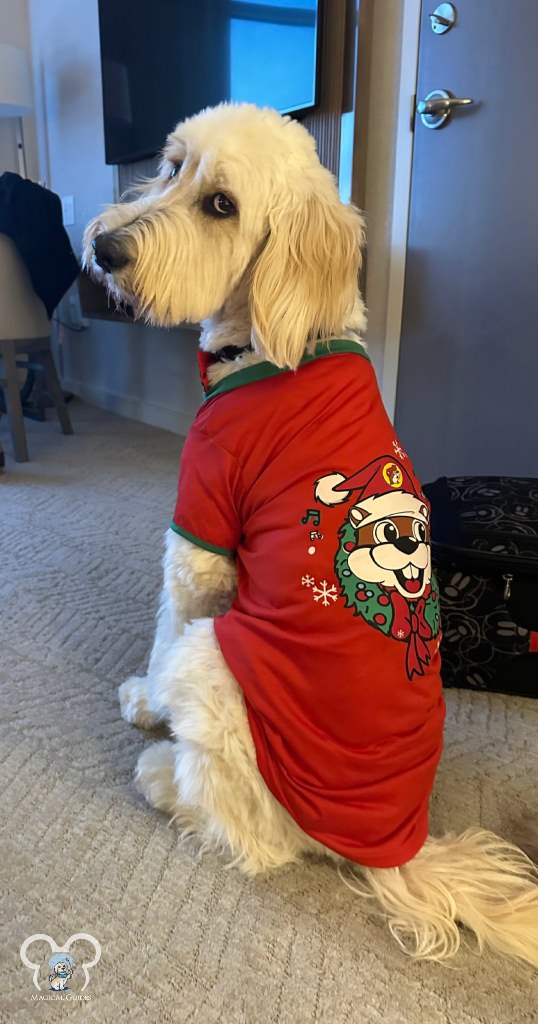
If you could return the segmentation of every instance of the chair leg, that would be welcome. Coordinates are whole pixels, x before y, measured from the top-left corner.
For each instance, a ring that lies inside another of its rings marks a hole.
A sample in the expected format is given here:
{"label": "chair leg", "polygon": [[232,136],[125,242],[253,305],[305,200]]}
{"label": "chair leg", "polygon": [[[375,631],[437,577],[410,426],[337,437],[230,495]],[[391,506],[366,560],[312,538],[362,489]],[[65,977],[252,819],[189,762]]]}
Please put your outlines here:
{"label": "chair leg", "polygon": [[35,358],[41,362],[44,371],[48,393],[53,403],[60,423],[63,434],[73,434],[73,429],[67,407],[63,397],[60,381],[57,373],[52,354],[50,350],[43,350],[36,354]]}
{"label": "chair leg", "polygon": [[3,345],[1,351],[4,367],[4,373],[6,382],[5,397],[7,411],[15,458],[19,462],[29,462],[29,457],[20,394],[20,383],[17,371],[15,349],[14,345]]}

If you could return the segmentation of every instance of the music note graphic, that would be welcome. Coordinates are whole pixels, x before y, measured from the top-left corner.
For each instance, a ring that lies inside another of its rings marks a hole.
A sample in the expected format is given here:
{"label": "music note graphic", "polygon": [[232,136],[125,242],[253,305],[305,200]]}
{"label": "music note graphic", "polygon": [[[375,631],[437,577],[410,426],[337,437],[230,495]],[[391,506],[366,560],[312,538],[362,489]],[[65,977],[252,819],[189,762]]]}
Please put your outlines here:
{"label": "music note graphic", "polygon": [[301,518],[301,523],[305,524],[309,522],[311,518],[313,522],[313,525],[317,527],[320,523],[320,514],[319,510],[307,509],[305,516]]}

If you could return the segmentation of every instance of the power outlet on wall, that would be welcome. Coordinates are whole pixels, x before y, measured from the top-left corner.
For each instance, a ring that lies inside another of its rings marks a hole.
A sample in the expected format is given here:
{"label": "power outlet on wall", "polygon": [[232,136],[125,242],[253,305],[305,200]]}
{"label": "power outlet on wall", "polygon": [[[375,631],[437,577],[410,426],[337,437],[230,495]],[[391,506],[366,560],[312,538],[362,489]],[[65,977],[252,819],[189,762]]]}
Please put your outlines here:
{"label": "power outlet on wall", "polygon": [[74,225],[75,221],[74,206],[74,196],[62,196],[61,198],[63,222],[64,226],[69,226]]}

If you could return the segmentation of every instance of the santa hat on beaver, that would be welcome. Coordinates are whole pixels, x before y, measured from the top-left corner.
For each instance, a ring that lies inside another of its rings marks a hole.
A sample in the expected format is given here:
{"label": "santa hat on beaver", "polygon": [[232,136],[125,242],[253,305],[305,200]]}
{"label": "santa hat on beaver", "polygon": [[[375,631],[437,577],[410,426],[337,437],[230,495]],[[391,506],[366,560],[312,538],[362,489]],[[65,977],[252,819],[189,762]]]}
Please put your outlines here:
{"label": "santa hat on beaver", "polygon": [[427,522],[429,515],[426,500],[416,480],[402,464],[392,456],[386,455],[377,458],[357,472],[348,477],[340,473],[328,474],[317,481],[315,487],[315,497],[318,502],[330,506],[346,502],[353,494],[354,506],[350,513],[352,521],[364,523],[368,519],[376,519],[379,515],[396,514],[421,515]]}

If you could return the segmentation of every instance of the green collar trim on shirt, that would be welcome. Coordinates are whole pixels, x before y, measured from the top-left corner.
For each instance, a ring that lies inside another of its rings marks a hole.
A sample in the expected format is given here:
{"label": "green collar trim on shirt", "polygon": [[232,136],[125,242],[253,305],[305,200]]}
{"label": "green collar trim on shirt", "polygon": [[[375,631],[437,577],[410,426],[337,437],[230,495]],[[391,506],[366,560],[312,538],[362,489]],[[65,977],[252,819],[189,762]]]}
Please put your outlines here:
{"label": "green collar trim on shirt", "polygon": [[234,558],[236,554],[234,550],[217,546],[203,540],[197,536],[186,530],[171,520],[170,527],[173,531],[197,546],[202,548],[212,553]]}
{"label": "green collar trim on shirt", "polygon": [[[285,373],[295,372],[287,368],[280,368],[269,362],[264,361],[236,371],[225,377],[216,384],[208,389],[203,400],[208,400],[235,389],[260,380],[273,377]],[[338,354],[347,353],[359,355],[371,362],[363,346],[359,343],[350,340],[336,339],[326,343],[318,343],[313,353],[305,355],[301,361],[300,366],[310,363],[318,359]]]}

